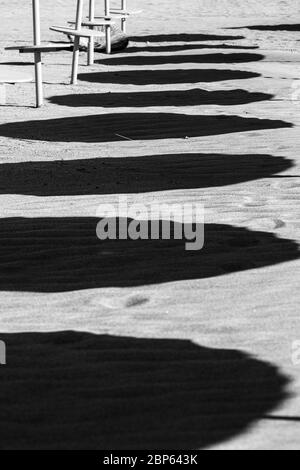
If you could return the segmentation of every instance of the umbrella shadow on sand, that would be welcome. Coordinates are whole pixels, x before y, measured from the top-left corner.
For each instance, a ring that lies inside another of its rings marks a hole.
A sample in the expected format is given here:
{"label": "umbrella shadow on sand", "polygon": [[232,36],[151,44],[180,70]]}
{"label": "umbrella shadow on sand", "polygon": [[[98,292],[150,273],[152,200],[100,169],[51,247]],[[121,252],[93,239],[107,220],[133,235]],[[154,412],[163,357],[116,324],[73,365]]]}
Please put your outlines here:
{"label": "umbrella shadow on sand", "polygon": [[113,92],[107,93],[74,94],[66,95],[54,96],[48,99],[51,103],[71,107],[97,107],[110,108],[133,107],[149,107],[176,106],[182,107],[191,106],[212,105],[229,106],[240,105],[269,100],[273,99],[273,95],[257,92],[250,92],[243,89],[211,91],[199,89],[191,90],[161,91],[132,92],[120,93]]}
{"label": "umbrella shadow on sand", "polygon": [[187,340],[159,339],[141,339],[126,337],[102,336],[78,332],[65,331],[52,333],[0,334],[7,346],[9,366],[0,368],[0,449],[102,450],[129,449],[145,450],[162,449],[183,450],[203,448],[231,438],[241,433],[279,405],[287,396],[288,379],[274,366],[239,351],[203,348]]}
{"label": "umbrella shadow on sand", "polygon": [[248,118],[232,115],[191,115],[172,113],[113,113],[107,114],[93,115],[11,123],[0,125],[0,135],[17,139],[24,139],[44,141],[63,142],[114,142],[128,140],[149,140],[178,138],[197,137],[242,132],[284,128],[292,128],[292,124],[278,120]]}
{"label": "umbrella shadow on sand", "polygon": [[151,56],[131,56],[113,57],[99,60],[96,62],[103,65],[120,66],[126,65],[131,66],[143,66],[154,65],[177,64],[184,64],[197,63],[201,64],[206,63],[228,63],[226,64],[242,63],[260,61],[264,59],[264,55],[242,52],[244,53],[223,53],[205,54],[197,55],[193,54],[177,55]]}
{"label": "umbrella shadow on sand", "polygon": [[274,31],[274,32],[278,31],[282,31],[299,32],[300,30],[300,24],[281,24],[277,25],[257,25],[245,26],[230,28],[228,29],[246,29],[260,31]]}
{"label": "umbrella shadow on sand", "polygon": [[156,91],[116,93],[117,92],[105,93],[77,94],[54,96],[48,99],[51,103],[71,107],[97,107],[110,108],[133,107],[149,107],[176,106],[182,107],[191,106],[211,105],[230,106],[246,104],[269,100],[273,99],[273,95],[257,92],[250,92],[243,89],[211,91],[199,89],[192,89],[194,90]]}
{"label": "umbrella shadow on sand", "polygon": [[126,49],[126,53],[151,52],[178,52],[190,50],[210,49],[239,50],[255,50],[259,49],[259,46],[253,46],[226,44],[188,44],[156,45],[143,45],[138,46],[131,46]]}
{"label": "umbrella shadow on sand", "polygon": [[274,176],[293,167],[293,162],[283,157],[274,157],[270,155],[249,154],[251,155],[196,154],[177,154],[119,158],[102,158],[56,161],[48,161],[26,162],[10,164],[2,164],[0,174],[0,194],[17,194],[41,196],[57,196],[107,194],[122,194],[203,188],[209,188],[230,185]]}
{"label": "umbrella shadow on sand", "polygon": [[242,80],[246,79],[259,78],[261,75],[257,73],[246,71],[219,69],[188,69],[166,70],[135,70],[106,72],[84,73],[78,76],[80,80],[95,83],[130,84],[139,86],[148,85],[162,85],[179,84],[208,83],[229,80]]}
{"label": "umbrella shadow on sand", "polygon": [[[272,234],[226,225],[214,224],[198,225],[174,223],[163,220],[142,221],[112,217],[107,219],[78,217],[68,218],[9,218],[0,220],[0,291],[53,292],[64,292],[85,289],[119,287],[133,287],[179,281],[212,278],[242,271],[256,269],[298,259],[299,251],[297,243],[287,239],[282,239]],[[143,233],[144,239],[134,239],[137,232]]]}
{"label": "umbrella shadow on sand", "polygon": [[205,34],[193,33],[176,33],[172,34],[159,34],[155,35],[135,36],[131,36],[129,40],[136,42],[185,42],[208,41],[227,41],[240,40],[245,39],[244,36],[224,35]]}

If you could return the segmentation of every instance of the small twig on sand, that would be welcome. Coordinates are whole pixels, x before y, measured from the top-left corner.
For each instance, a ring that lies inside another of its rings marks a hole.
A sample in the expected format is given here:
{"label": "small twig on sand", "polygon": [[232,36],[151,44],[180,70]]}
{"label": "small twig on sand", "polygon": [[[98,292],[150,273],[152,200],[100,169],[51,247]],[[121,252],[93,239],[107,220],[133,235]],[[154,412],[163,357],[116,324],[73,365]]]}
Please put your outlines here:
{"label": "small twig on sand", "polygon": [[131,139],[125,136],[118,134],[114,134],[117,136],[129,141],[133,141],[133,139]]}

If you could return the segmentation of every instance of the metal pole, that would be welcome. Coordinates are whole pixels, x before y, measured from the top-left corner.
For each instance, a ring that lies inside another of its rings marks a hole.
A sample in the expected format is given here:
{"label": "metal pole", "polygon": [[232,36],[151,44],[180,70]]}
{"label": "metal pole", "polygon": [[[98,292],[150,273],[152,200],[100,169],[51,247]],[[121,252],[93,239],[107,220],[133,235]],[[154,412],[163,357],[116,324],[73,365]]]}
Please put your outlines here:
{"label": "metal pole", "polygon": [[105,0],[105,16],[110,16],[110,0]]}
{"label": "metal pole", "polygon": [[[80,43],[80,38],[79,36],[75,36],[74,41],[73,63],[72,64],[72,73],[71,84],[77,84],[78,68],[79,63]],[[83,7],[83,0],[78,0],[77,4],[76,23],[75,29],[77,30],[77,31],[81,29],[82,25]]]}
{"label": "metal pole", "polygon": [[[39,51],[34,53],[35,65],[35,75],[36,97],[36,107],[38,108],[43,105],[43,95],[42,72],[42,65],[41,52]],[[40,7],[39,0],[32,0],[33,16],[33,25],[34,45],[38,47],[41,43],[40,15]]]}
{"label": "metal pole", "polygon": [[[92,37],[89,39],[88,58],[88,64],[89,66],[94,64],[94,37]],[[89,5],[89,21],[94,21],[95,19],[95,0],[90,0]],[[89,28],[92,29],[93,29],[93,27]]]}
{"label": "metal pole", "polygon": [[[122,27],[121,28],[124,33],[126,33],[127,28],[126,27],[126,18],[122,18],[121,23]],[[121,5],[121,9],[127,13],[127,0],[122,0]]]}
{"label": "metal pole", "polygon": [[[110,24],[106,26],[106,50],[107,54],[111,54],[111,26]],[[105,17],[110,17],[111,14],[110,13],[110,0],[105,0]],[[110,21],[110,18],[109,19],[108,21]]]}

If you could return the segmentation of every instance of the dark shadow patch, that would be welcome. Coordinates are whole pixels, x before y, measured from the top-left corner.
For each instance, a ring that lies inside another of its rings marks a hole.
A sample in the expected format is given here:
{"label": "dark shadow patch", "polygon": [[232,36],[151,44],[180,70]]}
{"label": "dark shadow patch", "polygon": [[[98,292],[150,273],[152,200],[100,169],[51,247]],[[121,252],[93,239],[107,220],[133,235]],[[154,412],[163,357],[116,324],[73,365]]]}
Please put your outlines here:
{"label": "dark shadow patch", "polygon": [[[162,222],[154,221],[155,227],[160,229],[159,239],[137,240],[119,240],[119,230],[127,236],[128,227],[132,225],[132,220],[122,219],[109,219],[111,233],[116,223],[117,240],[101,240],[95,235],[100,233],[99,223],[101,219],[93,218],[2,218],[0,222],[0,290],[5,291],[40,292],[60,292],[109,287],[126,287],[158,284],[177,281],[210,278],[247,270],[255,269],[299,259],[298,244],[290,240],[278,238],[272,234],[225,225],[205,224],[205,244],[203,250],[193,251],[186,251],[186,239],[195,239],[196,232],[200,248],[203,237],[203,226],[193,226],[189,224],[171,223],[169,241],[162,238]],[[149,236],[155,232],[150,222],[146,226]],[[184,235],[183,240],[175,239],[175,233]]]}
{"label": "dark shadow patch", "polygon": [[174,44],[172,45],[158,45],[154,46],[149,45],[147,46],[131,46],[126,49],[126,53],[153,52],[153,53],[164,52],[177,52],[189,50],[213,49],[236,50],[255,50],[259,49],[259,46],[245,46],[241,45],[219,44]]}
{"label": "dark shadow patch", "polygon": [[233,350],[204,348],[186,340],[160,339],[141,339],[126,337],[102,336],[79,332],[65,331],[52,333],[0,334],[7,345],[9,365],[0,368],[0,449],[5,450],[132,450],[188,450],[202,448],[227,440],[241,433],[288,398],[287,388],[289,381],[275,366],[254,358],[245,353]]}
{"label": "dark shadow patch", "polygon": [[147,304],[149,301],[149,299],[148,298],[136,295],[137,296],[133,296],[127,299],[126,304],[126,308],[132,308]]}
{"label": "dark shadow patch", "polygon": [[281,416],[276,415],[272,416],[268,416],[264,417],[265,420],[276,421],[281,422],[279,421],[288,422],[300,422],[300,417],[294,416]]}
{"label": "dark shadow patch", "polygon": [[230,185],[258,179],[271,177],[292,167],[292,161],[284,158],[258,154],[244,155],[210,154],[173,154],[124,158],[102,158],[45,162],[41,161],[9,164],[0,164],[0,194],[17,194],[43,196],[57,196],[103,194],[117,194],[138,193],[199,188],[205,188]]}
{"label": "dark shadow patch", "polygon": [[64,106],[77,107],[97,107],[110,108],[133,107],[149,107],[174,106],[178,107],[208,105],[217,105],[226,106],[247,104],[272,99],[274,95],[256,92],[250,92],[242,89],[213,91],[198,89],[192,89],[194,90],[158,91],[115,93],[116,92],[106,93],[72,94],[68,95],[54,96],[49,99],[51,103]]}
{"label": "dark shadow patch", "polygon": [[34,62],[1,62],[0,64],[0,68],[2,65],[11,66],[33,66],[34,64]]}
{"label": "dark shadow patch", "polygon": [[245,29],[261,31],[284,31],[299,32],[300,30],[300,24],[280,24],[278,25],[256,25],[246,26],[231,28],[229,29]]}
{"label": "dark shadow patch", "polygon": [[192,115],[164,113],[120,113],[118,114],[105,114],[43,120],[9,123],[0,126],[0,135],[17,139],[24,139],[59,142],[113,142],[131,140],[149,140],[178,138],[180,139],[240,132],[254,131],[270,129],[289,128],[293,125],[284,121],[252,118],[230,115]]}
{"label": "dark shadow patch", "polygon": [[180,69],[176,70],[132,70],[126,71],[104,72],[89,73],[79,74],[79,80],[95,83],[113,83],[122,84],[145,85],[153,85],[160,84],[164,85],[184,83],[184,84],[193,83],[214,82],[232,80],[242,80],[246,79],[259,78],[261,75],[257,73],[247,71],[216,69]]}
{"label": "dark shadow patch", "polygon": [[197,63],[201,64],[206,63],[225,63],[227,64],[252,62],[264,60],[264,56],[260,54],[246,53],[215,53],[213,54],[202,54],[198,55],[192,54],[183,55],[145,56],[132,56],[112,57],[99,60],[96,62],[103,65],[118,66],[124,66],[122,65],[135,66],[161,65],[170,64],[184,64]]}
{"label": "dark shadow patch", "polygon": [[159,34],[155,35],[135,36],[130,37],[130,40],[136,42],[185,42],[208,41],[224,41],[241,40],[246,38],[244,36],[224,35],[205,34],[193,33],[186,33],[188,34],[180,33],[176,33],[174,34]]}

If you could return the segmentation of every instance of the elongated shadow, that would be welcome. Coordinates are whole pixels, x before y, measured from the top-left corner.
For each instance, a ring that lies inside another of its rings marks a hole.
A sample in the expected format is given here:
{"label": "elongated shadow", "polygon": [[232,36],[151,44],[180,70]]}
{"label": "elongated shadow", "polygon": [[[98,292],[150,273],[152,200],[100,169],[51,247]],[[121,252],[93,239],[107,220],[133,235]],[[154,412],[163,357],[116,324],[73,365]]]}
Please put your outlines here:
{"label": "elongated shadow", "polygon": [[34,62],[22,62],[18,61],[20,62],[1,62],[0,64],[0,68],[2,65],[13,66],[19,66],[23,67],[30,66],[34,65]]}
{"label": "elongated shadow", "polygon": [[9,164],[1,164],[0,169],[0,194],[18,194],[44,196],[86,195],[97,194],[121,194],[212,187],[229,185],[257,179],[271,177],[292,167],[292,161],[281,157],[275,157],[268,155],[185,154],[173,155],[160,155],[129,158],[100,158],[68,161],[32,162]]}
{"label": "elongated shadow", "polygon": [[119,449],[156,450],[188,450],[202,448],[224,441],[246,431],[248,427],[278,406],[288,396],[287,389],[289,381],[275,366],[251,357],[245,353],[233,350],[204,348],[186,340],[150,339],[93,335],[81,332],[62,331],[53,333],[1,334],[9,352],[9,365],[0,369],[0,449],[5,450],[115,450]]}
{"label": "elongated shadow", "polygon": [[126,49],[126,53],[151,52],[157,53],[160,52],[177,52],[190,50],[211,49],[237,50],[255,50],[259,49],[259,46],[245,46],[241,45],[219,44],[174,44],[172,45],[158,45],[138,46],[140,47],[135,46],[131,46]]}
{"label": "elongated shadow", "polygon": [[132,70],[126,71],[104,72],[89,73],[79,74],[79,80],[95,83],[113,83],[122,84],[145,85],[191,83],[215,82],[229,80],[240,80],[256,78],[260,77],[261,75],[257,73],[247,71],[216,69],[180,69],[176,70]]}
{"label": "elongated shadow", "polygon": [[274,95],[256,92],[250,92],[242,89],[230,90],[211,91],[199,89],[192,90],[160,91],[155,91],[123,93],[72,94],[68,95],[54,96],[49,99],[51,103],[64,106],[77,107],[90,107],[117,108],[126,107],[181,106],[197,106],[207,104],[227,106],[245,104],[272,99]]}
{"label": "elongated shadow", "polygon": [[132,56],[112,57],[96,61],[100,64],[105,65],[120,66],[124,65],[133,66],[176,64],[205,63],[242,63],[260,61],[264,59],[264,56],[260,54],[247,53],[225,53],[203,54],[173,55],[153,56],[149,55],[143,56]]}
{"label": "elongated shadow", "polygon": [[[294,260],[299,258],[298,244],[290,240],[280,239],[270,233],[258,232],[226,225],[205,224],[205,248],[200,249],[203,242],[203,225],[197,225],[174,223],[169,224],[165,221],[139,222],[124,218],[119,219],[75,218],[38,218],[34,219],[12,218],[0,220],[0,290],[6,291],[41,292],[60,292],[107,287],[126,287],[158,284],[176,281],[210,278],[236,272],[254,269]],[[136,239],[136,232],[142,232],[143,236],[151,239]],[[105,217],[109,216],[106,205],[103,209]],[[107,231],[110,239],[103,240]],[[132,238],[126,240],[128,232]],[[185,245],[190,241],[192,246]]]}
{"label": "elongated shadow", "polygon": [[261,31],[289,31],[294,32],[292,31],[299,32],[300,30],[300,24],[279,24],[277,25],[256,25],[246,26],[231,28],[229,29],[247,29]]}
{"label": "elongated shadow", "polygon": [[180,33],[176,33],[172,34],[162,34],[152,35],[136,36],[132,36],[130,39],[135,42],[185,42],[208,41],[223,41],[230,40],[228,41],[245,39],[244,36],[226,35],[203,34],[195,33],[186,33],[188,34]]}
{"label": "elongated shadow", "polygon": [[45,120],[9,123],[0,126],[0,135],[13,138],[60,142],[108,142],[130,140],[148,140],[195,137],[259,130],[285,128],[293,127],[292,125],[283,121],[251,118],[245,118],[240,116],[212,115],[191,115],[163,113],[121,113],[117,114],[109,114],[93,115]]}

